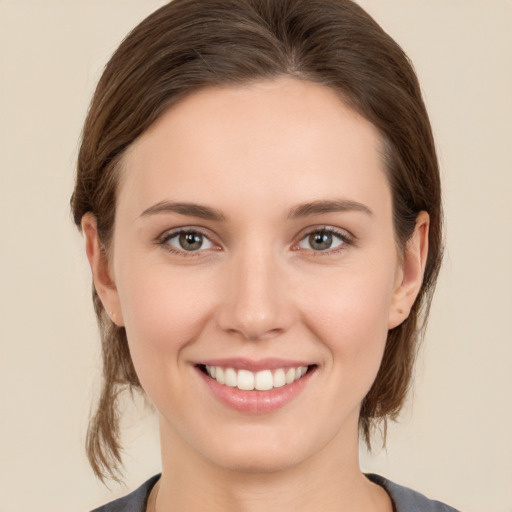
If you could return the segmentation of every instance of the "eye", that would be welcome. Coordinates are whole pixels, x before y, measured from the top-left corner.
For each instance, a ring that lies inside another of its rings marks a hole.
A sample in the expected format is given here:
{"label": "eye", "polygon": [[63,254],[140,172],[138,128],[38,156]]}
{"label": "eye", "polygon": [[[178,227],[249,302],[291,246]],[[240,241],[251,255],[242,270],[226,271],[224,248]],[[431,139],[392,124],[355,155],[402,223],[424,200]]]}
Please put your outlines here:
{"label": "eye", "polygon": [[211,249],[213,246],[212,242],[203,234],[201,232],[192,230],[184,230],[172,233],[166,236],[162,241],[162,243],[167,245],[172,250],[178,251],[195,252],[203,250]]}
{"label": "eye", "polygon": [[349,241],[347,237],[340,233],[331,229],[320,229],[309,233],[299,241],[298,248],[316,251],[325,251],[338,248]]}

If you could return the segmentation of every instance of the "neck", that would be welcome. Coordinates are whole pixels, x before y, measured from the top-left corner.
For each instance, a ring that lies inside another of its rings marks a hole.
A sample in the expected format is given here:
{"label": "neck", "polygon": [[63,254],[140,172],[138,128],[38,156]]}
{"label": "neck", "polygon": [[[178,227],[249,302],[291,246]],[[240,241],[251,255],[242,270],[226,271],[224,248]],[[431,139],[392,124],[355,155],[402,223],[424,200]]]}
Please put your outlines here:
{"label": "neck", "polygon": [[389,498],[384,490],[367,480],[359,469],[357,430],[353,439],[343,443],[337,442],[330,443],[325,449],[306,460],[278,470],[260,471],[246,471],[233,468],[224,468],[207,459],[181,440],[161,422],[162,462],[163,469],[156,505],[156,512],[222,512],[229,510],[248,512],[281,512],[286,509],[301,512],[320,510],[327,512],[391,512],[392,508]]}

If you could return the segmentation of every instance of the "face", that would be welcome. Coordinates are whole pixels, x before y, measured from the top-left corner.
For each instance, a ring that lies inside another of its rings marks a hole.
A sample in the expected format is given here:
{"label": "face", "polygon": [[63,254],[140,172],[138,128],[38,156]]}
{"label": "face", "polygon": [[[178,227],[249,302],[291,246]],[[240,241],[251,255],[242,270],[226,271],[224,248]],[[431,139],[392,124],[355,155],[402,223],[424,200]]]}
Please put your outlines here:
{"label": "face", "polygon": [[[375,378],[382,358],[388,329],[403,321],[415,296],[410,284],[414,272],[404,269],[405,258],[398,252],[393,230],[391,194],[384,169],[379,135],[373,125],[345,106],[334,92],[323,86],[285,78],[274,81],[199,91],[174,106],[131,146],[123,159],[113,241],[107,271],[94,273],[97,290],[116,323],[125,326],[133,361],[142,386],[159,412],[163,443],[171,439],[174,453],[192,455],[220,467],[252,471],[282,469],[345,450],[356,451],[359,407]],[[90,260],[94,262],[95,224],[86,221]]]}

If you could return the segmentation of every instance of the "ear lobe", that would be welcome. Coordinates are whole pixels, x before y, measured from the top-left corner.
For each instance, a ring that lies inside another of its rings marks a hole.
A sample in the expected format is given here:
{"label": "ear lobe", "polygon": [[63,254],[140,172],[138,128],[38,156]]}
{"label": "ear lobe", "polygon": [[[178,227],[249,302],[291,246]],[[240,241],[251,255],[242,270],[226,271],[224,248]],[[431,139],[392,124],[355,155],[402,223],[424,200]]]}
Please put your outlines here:
{"label": "ear lobe", "polygon": [[119,326],[124,326],[118,293],[109,266],[108,258],[102,245],[98,234],[96,217],[91,213],[87,213],[82,217],[81,226],[85,239],[86,254],[91,268],[94,285],[97,292],[107,313],[115,324]]}
{"label": "ear lobe", "polygon": [[429,215],[426,211],[421,211],[416,218],[416,224],[413,234],[407,242],[403,256],[400,271],[397,276],[397,281],[392,300],[389,317],[388,328],[391,329],[398,326],[407,318],[421,288],[428,254]]}

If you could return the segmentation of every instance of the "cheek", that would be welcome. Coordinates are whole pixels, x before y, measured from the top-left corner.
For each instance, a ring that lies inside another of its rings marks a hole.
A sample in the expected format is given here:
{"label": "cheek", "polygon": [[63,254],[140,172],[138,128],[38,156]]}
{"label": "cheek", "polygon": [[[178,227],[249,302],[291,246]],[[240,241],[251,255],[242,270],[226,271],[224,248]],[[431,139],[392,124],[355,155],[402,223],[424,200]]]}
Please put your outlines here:
{"label": "cheek", "polygon": [[156,264],[142,268],[136,261],[126,261],[120,268],[118,289],[130,350],[134,364],[140,379],[144,381],[145,375],[156,374],[159,368],[169,375],[168,366],[179,363],[181,351],[197,338],[209,316],[212,300],[205,291],[204,276],[193,276],[185,272],[171,272],[163,265]]}
{"label": "cheek", "polygon": [[305,307],[307,323],[318,339],[322,340],[330,354],[333,365],[343,366],[343,378],[349,379],[353,382],[361,381],[361,386],[369,388],[373,382],[380,365],[386,342],[388,330],[388,322],[393,286],[393,274],[370,270],[365,273],[347,273],[329,281],[309,288],[307,303],[314,306]]}

